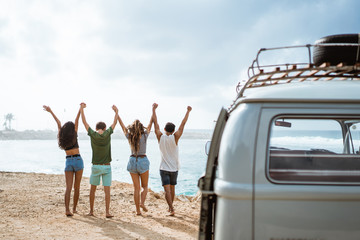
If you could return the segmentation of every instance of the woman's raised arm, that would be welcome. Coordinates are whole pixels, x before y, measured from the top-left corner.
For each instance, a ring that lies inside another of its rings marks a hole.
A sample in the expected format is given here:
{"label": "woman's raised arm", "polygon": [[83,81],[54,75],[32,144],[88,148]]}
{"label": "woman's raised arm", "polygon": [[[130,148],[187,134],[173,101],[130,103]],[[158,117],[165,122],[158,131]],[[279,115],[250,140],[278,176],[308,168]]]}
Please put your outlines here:
{"label": "woman's raised arm", "polygon": [[127,129],[124,124],[119,114],[118,115],[118,120],[121,127],[125,135],[127,134]]}
{"label": "woman's raised arm", "polygon": [[154,121],[153,118],[154,120],[154,114],[152,111],[152,113],[149,124],[147,128],[148,133],[150,134],[152,125]]}
{"label": "woman's raised arm", "polygon": [[60,121],[52,111],[50,107],[45,105],[43,105],[44,110],[50,113],[51,113],[51,114],[56,122],[58,127],[58,131],[60,131],[61,127],[61,123]]}
{"label": "woman's raised arm", "polygon": [[75,121],[75,131],[78,132],[78,128],[79,120],[81,113],[81,107],[80,107],[77,115]]}

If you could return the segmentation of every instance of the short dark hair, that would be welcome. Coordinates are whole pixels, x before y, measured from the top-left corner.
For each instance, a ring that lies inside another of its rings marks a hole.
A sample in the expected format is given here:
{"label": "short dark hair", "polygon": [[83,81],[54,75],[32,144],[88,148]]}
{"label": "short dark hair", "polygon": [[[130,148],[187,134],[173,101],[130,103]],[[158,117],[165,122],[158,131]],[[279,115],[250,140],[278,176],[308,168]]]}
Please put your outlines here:
{"label": "short dark hair", "polygon": [[106,129],[106,124],[103,122],[98,122],[96,125],[96,130],[101,130],[99,129],[104,130]]}
{"label": "short dark hair", "polygon": [[175,125],[173,123],[169,122],[167,123],[166,123],[165,127],[165,131],[170,133],[174,132],[175,128]]}

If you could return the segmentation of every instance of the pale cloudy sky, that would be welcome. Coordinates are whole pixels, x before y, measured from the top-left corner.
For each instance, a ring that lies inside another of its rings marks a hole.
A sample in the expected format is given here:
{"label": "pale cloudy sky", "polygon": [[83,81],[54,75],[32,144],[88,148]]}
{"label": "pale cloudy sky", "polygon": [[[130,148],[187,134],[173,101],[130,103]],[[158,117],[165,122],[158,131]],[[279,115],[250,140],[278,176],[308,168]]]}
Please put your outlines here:
{"label": "pale cloudy sky", "polygon": [[262,0],[249,1],[203,0],[162,1],[158,0],[76,0],[22,0],[0,0],[0,77],[1,81],[0,110],[1,129],[5,114],[10,113],[14,114],[13,128],[17,130],[36,129],[57,129],[50,115],[42,110],[42,104],[50,105],[62,122],[74,120],[80,102],[87,102],[86,114],[91,127],[100,120],[110,124],[113,119],[112,104],[116,104],[125,123],[128,124],[137,118],[147,124],[151,114],[151,106],[153,102],[159,103],[158,114],[160,125],[170,121],[178,125],[185,113],[187,104],[193,106],[187,129],[212,129],[221,107],[228,107],[236,95],[235,88],[238,82],[246,78],[246,71],[260,48],[312,43],[317,39],[327,35],[359,32],[360,20],[360,0],[312,0],[294,1],[276,0],[272,1]]}

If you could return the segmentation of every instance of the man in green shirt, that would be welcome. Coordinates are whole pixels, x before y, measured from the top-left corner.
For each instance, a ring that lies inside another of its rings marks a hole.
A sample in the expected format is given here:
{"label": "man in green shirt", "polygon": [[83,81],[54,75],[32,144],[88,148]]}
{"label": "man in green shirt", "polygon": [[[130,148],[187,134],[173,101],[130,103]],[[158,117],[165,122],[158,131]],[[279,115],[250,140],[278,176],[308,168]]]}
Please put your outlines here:
{"label": "man in green shirt", "polygon": [[113,124],[106,130],[106,124],[103,122],[98,122],[96,125],[96,131],[90,128],[90,127],[86,120],[84,113],[84,108],[86,108],[86,104],[81,102],[81,115],[83,123],[91,139],[92,155],[92,170],[90,178],[91,189],[90,190],[90,211],[89,216],[94,216],[94,204],[96,188],[100,183],[100,178],[102,178],[102,182],[104,187],[105,196],[106,212],[106,217],[110,218],[114,216],[109,213],[110,203],[110,188],[112,179],[111,168],[110,161],[111,163],[111,135],[116,125],[117,120],[118,116],[118,111],[117,107],[113,104],[112,108],[115,112],[115,116]]}

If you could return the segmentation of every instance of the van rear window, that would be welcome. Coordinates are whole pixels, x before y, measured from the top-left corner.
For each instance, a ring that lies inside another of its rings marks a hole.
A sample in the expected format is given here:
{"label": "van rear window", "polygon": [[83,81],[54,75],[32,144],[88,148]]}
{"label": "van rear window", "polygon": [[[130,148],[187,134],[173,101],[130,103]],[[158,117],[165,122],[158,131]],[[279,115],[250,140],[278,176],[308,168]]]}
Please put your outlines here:
{"label": "van rear window", "polygon": [[275,118],[271,125],[271,132],[269,141],[267,175],[273,181],[279,183],[286,183],[335,184],[360,184],[360,119],[356,119],[343,117],[329,119],[298,117],[284,117]]}

